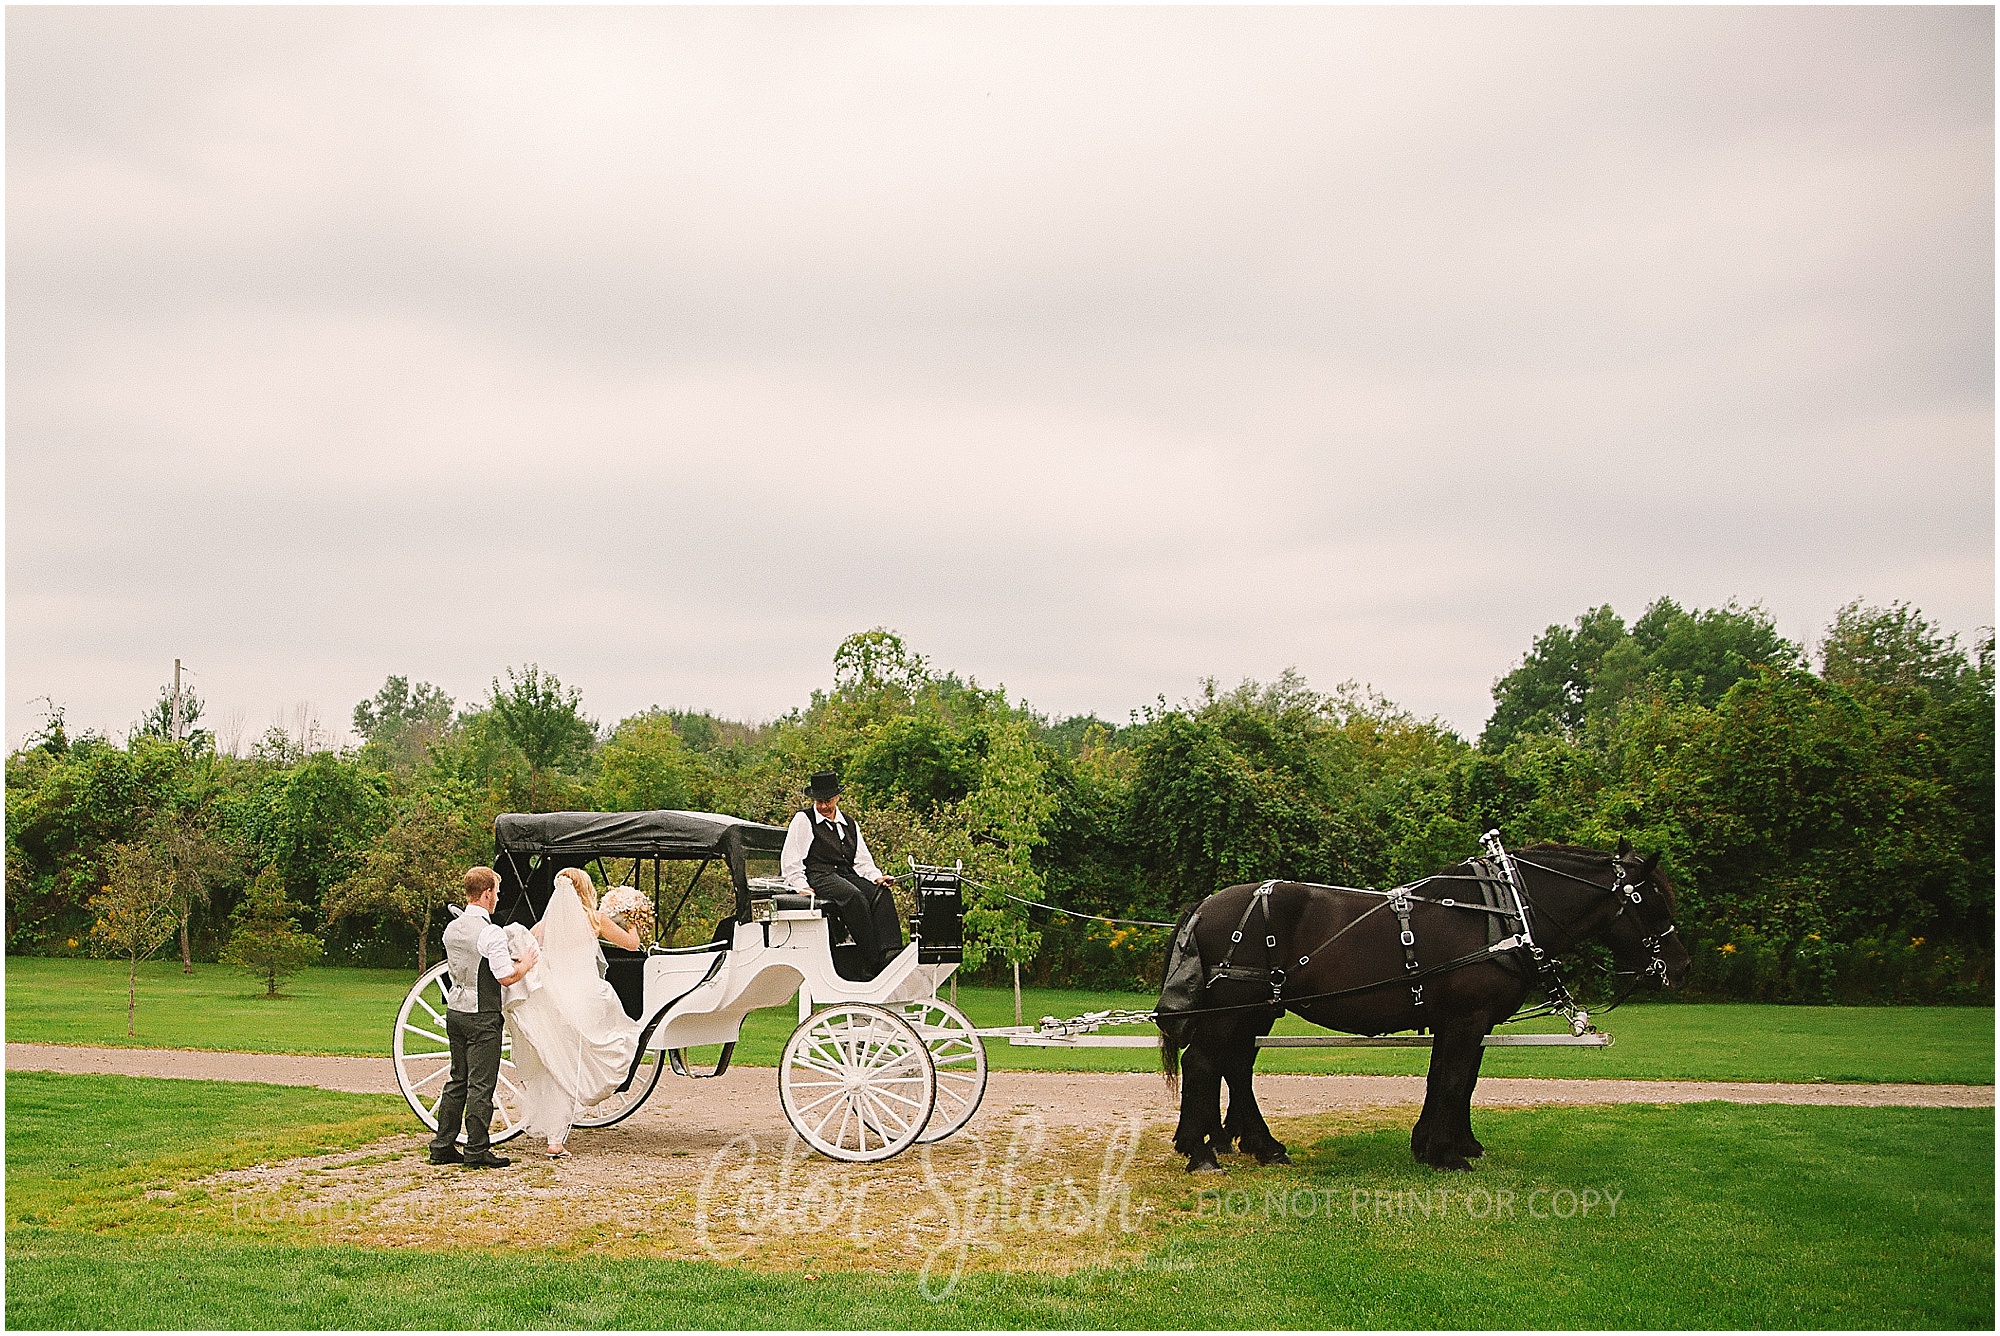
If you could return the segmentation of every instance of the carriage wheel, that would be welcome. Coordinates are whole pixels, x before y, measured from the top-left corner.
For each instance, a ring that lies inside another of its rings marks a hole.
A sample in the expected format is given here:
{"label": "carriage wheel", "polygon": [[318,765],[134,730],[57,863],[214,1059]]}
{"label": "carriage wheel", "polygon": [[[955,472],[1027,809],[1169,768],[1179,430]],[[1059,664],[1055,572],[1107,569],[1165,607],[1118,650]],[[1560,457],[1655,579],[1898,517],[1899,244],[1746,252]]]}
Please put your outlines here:
{"label": "carriage wheel", "polygon": [[[396,1019],[392,1040],[393,1061],[399,1090],[423,1124],[435,1133],[437,1126],[436,1108],[449,1078],[450,1056],[445,1027],[446,998],[444,993],[447,964],[441,963],[424,974],[406,995]],[[503,1033],[502,1063],[495,1094],[491,1142],[499,1145],[522,1132],[523,1101],[511,1055],[511,1038]],[[458,1140],[462,1145],[466,1135],[462,1128]]]}
{"label": "carriage wheel", "polygon": [[954,1006],[935,998],[903,1005],[900,1012],[925,1041],[936,1073],[937,1095],[934,1110],[917,1140],[919,1144],[932,1144],[950,1136],[970,1121],[980,1104],[987,1084],[988,1066],[984,1045],[967,1017]]}
{"label": "carriage wheel", "polygon": [[665,1055],[661,1050],[649,1049],[643,1054],[630,1084],[625,1091],[615,1093],[595,1105],[583,1108],[571,1126],[577,1128],[602,1128],[618,1123],[637,1111],[659,1083],[666,1066]]}
{"label": "carriage wheel", "polygon": [[779,1071],[780,1100],[787,1119],[803,1140],[824,1155],[840,1161],[871,1162],[887,1159],[916,1142],[932,1112],[937,1097],[937,1078],[925,1041],[908,1021],[881,1007],[852,1003],[822,1010],[797,1027],[786,1045]]}

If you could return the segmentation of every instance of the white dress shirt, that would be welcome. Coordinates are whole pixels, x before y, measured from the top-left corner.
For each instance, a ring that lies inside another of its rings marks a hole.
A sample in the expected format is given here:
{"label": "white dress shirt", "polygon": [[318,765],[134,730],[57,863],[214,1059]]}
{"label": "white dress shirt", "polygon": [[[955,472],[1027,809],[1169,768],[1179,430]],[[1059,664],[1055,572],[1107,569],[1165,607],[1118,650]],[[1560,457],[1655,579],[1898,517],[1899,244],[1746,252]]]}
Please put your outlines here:
{"label": "white dress shirt", "polygon": [[[497,981],[514,973],[517,968],[505,930],[493,923],[487,910],[479,906],[466,906],[461,912],[466,916],[472,916],[484,921],[476,938],[476,949],[492,970]],[[475,1013],[478,1008],[478,987],[476,977],[469,980],[453,980],[453,989],[447,999],[448,1008]]]}
{"label": "white dress shirt", "polygon": [[[833,821],[827,822],[814,808],[795,814],[790,823],[781,856],[780,874],[790,890],[799,894],[810,894],[810,889],[805,870],[805,857],[813,841],[813,822],[830,825],[836,838],[851,821],[844,813],[837,813]],[[871,883],[878,881],[883,875],[872,859],[863,836],[855,824],[856,846],[854,869],[856,875]]]}

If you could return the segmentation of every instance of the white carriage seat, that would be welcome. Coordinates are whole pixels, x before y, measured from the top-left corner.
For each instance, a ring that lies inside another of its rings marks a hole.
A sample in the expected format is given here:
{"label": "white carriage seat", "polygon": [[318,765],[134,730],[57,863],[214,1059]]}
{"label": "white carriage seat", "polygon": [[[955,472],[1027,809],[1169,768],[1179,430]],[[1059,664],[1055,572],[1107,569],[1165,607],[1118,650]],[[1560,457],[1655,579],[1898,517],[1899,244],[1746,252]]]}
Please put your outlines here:
{"label": "white carriage seat", "polygon": [[818,912],[829,924],[829,938],[831,947],[852,946],[858,945],[844,920],[830,904],[810,894],[802,895],[788,891],[773,895],[773,908],[780,910],[808,910]]}

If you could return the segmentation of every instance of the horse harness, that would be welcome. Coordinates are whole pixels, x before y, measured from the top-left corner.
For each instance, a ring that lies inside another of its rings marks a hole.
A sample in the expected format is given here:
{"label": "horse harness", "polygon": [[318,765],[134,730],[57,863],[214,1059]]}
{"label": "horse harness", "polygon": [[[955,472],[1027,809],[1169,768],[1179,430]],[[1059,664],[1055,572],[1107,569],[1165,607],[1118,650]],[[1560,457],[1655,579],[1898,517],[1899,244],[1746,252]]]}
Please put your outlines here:
{"label": "horse harness", "polygon": [[[1536,943],[1516,857],[1504,848],[1495,830],[1481,838],[1488,856],[1467,861],[1467,873],[1440,873],[1388,890],[1299,883],[1310,888],[1379,897],[1378,901],[1299,958],[1293,969],[1302,969],[1319,953],[1384,908],[1395,915],[1413,1007],[1423,1007],[1423,980],[1490,959],[1524,973],[1531,971],[1549,998],[1549,1008],[1577,1025],[1587,1025],[1588,1017],[1571,995],[1556,960]],[[1245,904],[1220,963],[1207,973],[1209,987],[1224,981],[1269,983],[1270,1005],[1284,1010],[1287,972],[1275,959],[1277,944],[1269,903],[1278,878],[1257,885]],[[1488,914],[1488,943],[1484,949],[1424,969],[1418,959],[1411,912],[1415,903]],[[1612,884],[1608,887],[1537,862],[1530,866],[1612,894],[1620,900],[1614,919],[1631,910],[1636,917],[1644,898],[1621,857],[1612,856]],[[1636,977],[1619,1002],[1647,978],[1665,979],[1667,970],[1661,947],[1675,929],[1670,922],[1662,931],[1642,935],[1641,942],[1652,958],[1641,971],[1619,971]],[[1253,914],[1262,914],[1265,963],[1263,969],[1233,963]],[[1479,900],[1417,895],[1414,890],[1435,881],[1468,881],[1474,883]],[[1371,991],[1399,981],[1394,977],[1333,992],[1288,999],[1292,1002],[1329,999]]]}

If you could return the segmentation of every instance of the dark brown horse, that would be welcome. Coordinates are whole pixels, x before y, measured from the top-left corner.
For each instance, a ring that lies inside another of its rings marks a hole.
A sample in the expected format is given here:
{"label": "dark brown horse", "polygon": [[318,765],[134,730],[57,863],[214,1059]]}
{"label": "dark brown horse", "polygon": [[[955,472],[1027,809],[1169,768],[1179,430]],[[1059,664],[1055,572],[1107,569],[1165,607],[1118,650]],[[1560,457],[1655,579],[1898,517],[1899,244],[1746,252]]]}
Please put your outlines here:
{"label": "dark brown horse", "polygon": [[[1461,863],[1396,891],[1382,892],[1279,881],[1225,888],[1181,916],[1160,1009],[1163,1071],[1180,1087],[1180,1116],[1174,1144],[1192,1172],[1220,1170],[1217,1156],[1235,1146],[1264,1164],[1290,1163],[1284,1146],[1271,1134],[1251,1091],[1257,1044],[1286,1009],[1328,1029],[1368,1035],[1427,1028],[1435,1035],[1423,1109],[1410,1141],[1418,1162],[1463,1171],[1484,1149],[1471,1132],[1470,1105],[1488,1034],[1517,1011],[1557,956],[1594,937],[1608,947],[1619,970],[1637,983],[1674,987],[1684,980],[1691,960],[1673,930],[1673,894],[1654,857],[1638,860],[1622,840],[1616,853],[1548,843]],[[1231,1091],[1227,1121],[1222,1116],[1221,1083]]]}

